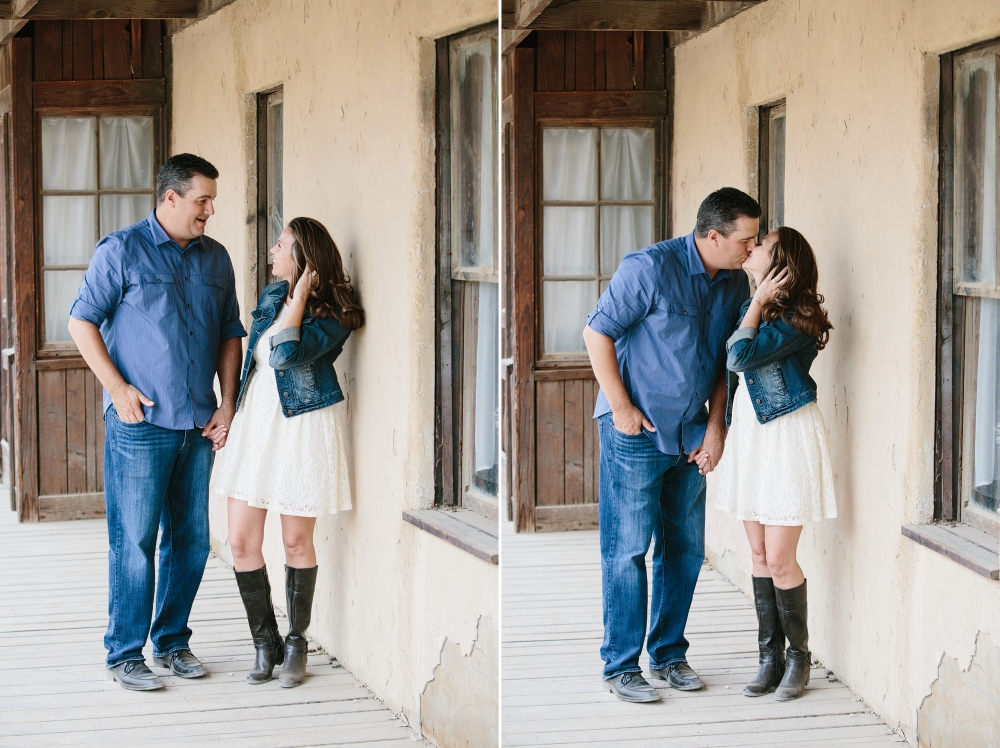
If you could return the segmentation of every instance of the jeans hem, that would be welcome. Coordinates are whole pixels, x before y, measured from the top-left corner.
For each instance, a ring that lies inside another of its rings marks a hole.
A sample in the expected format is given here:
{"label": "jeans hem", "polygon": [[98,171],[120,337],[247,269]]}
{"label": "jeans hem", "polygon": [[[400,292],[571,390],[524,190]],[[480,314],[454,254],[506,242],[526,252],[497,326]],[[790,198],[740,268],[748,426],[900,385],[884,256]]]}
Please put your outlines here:
{"label": "jeans hem", "polygon": [[634,669],[630,668],[623,669],[616,672],[610,675],[602,674],[602,678],[605,680],[610,680],[626,673],[641,674],[641,668],[635,667]]}
{"label": "jeans hem", "polygon": [[115,662],[111,664],[106,664],[106,669],[110,670],[122,664],[129,662],[136,662],[145,663],[145,658],[141,656],[137,658],[125,658]]}
{"label": "jeans hem", "polygon": [[688,664],[685,657],[680,657],[668,660],[665,664],[661,665],[655,665],[650,662],[650,670],[664,670],[668,668],[672,665],[680,663]]}
{"label": "jeans hem", "polygon": [[156,653],[154,650],[153,656],[159,658],[164,658],[168,657],[173,654],[184,651],[190,651],[189,645],[184,645],[173,649],[163,654]]}

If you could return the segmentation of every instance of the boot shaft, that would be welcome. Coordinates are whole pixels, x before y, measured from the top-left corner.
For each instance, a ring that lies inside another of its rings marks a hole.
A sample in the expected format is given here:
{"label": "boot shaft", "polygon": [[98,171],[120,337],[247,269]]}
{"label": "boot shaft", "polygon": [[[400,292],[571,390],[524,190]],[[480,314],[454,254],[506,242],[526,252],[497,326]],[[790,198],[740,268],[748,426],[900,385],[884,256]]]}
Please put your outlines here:
{"label": "boot shaft", "polygon": [[314,567],[307,569],[297,569],[286,565],[286,598],[288,614],[290,624],[287,638],[304,640],[305,633],[311,621],[311,613],[318,567]]}
{"label": "boot shaft", "polygon": [[251,634],[256,644],[271,640],[278,631],[271,595],[271,589],[266,567],[248,572],[235,572],[237,583],[247,616]]}
{"label": "boot shaft", "polygon": [[775,588],[777,608],[783,632],[788,640],[788,658],[797,660],[801,662],[809,662],[810,656],[808,645],[808,623],[807,584],[805,580],[797,587],[786,590]]}
{"label": "boot shaft", "polygon": [[771,659],[783,663],[784,659],[785,637],[778,612],[775,589],[771,577],[752,577],[755,601],[755,607],[758,623],[758,643],[761,662]]}

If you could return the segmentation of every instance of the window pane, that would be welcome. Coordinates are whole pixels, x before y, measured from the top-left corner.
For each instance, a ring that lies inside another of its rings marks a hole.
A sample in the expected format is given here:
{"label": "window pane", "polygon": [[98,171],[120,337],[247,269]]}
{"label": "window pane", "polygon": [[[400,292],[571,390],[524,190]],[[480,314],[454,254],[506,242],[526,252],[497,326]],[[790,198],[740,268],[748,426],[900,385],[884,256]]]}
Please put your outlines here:
{"label": "window pane", "polygon": [[494,139],[495,135],[494,102],[493,37],[480,37],[472,41],[454,43],[451,52],[451,100],[452,250],[462,266],[491,268],[495,266],[494,237]]}
{"label": "window pane", "polygon": [[601,133],[601,198],[607,200],[653,200],[654,133],[653,129],[603,129]]}
{"label": "window pane", "polygon": [[993,283],[996,279],[996,236],[997,194],[996,190],[997,144],[996,58],[992,56],[960,64],[956,86],[955,219],[955,244],[958,261],[957,275],[960,281]]}
{"label": "window pane", "polygon": [[769,122],[769,147],[770,151],[768,161],[768,232],[773,231],[784,224],[785,162],[785,139],[786,127],[785,108],[781,106],[772,115]]}
{"label": "window pane", "polygon": [[597,130],[593,128],[544,128],[543,133],[543,199],[563,201],[597,201]]}
{"label": "window pane", "polygon": [[42,161],[42,189],[47,190],[92,190],[96,188],[96,153],[95,118],[45,117],[41,121]]}
{"label": "window pane", "polygon": [[[283,99],[267,105],[267,204],[268,246],[274,246],[284,227],[283,220]],[[267,262],[271,262],[269,252]]]}
{"label": "window pane", "polygon": [[544,323],[544,341],[546,353],[577,353],[586,351],[582,335],[588,315],[596,305],[598,285],[596,281],[545,281],[543,285]]}
{"label": "window pane", "polygon": [[104,194],[100,198],[100,233],[102,237],[138,222],[146,219],[153,208],[153,194],[113,195]]}
{"label": "window pane", "polygon": [[595,229],[596,207],[543,206],[543,242],[544,276],[572,275],[589,275],[595,273]]}
{"label": "window pane", "polygon": [[96,244],[95,206],[96,196],[61,196],[45,195],[43,199],[43,231],[44,265],[88,264],[92,255]]}
{"label": "window pane", "polygon": [[478,316],[477,314],[474,448],[472,485],[493,496],[498,494],[498,471],[499,455],[498,432],[499,404],[498,396],[499,388],[498,352],[499,348],[499,283],[479,283],[478,288]]}
{"label": "window pane", "polygon": [[100,119],[100,177],[101,187],[105,189],[152,189],[153,133],[153,121],[151,117],[109,117]]}
{"label": "window pane", "polygon": [[997,501],[1000,490],[1000,401],[998,397],[998,362],[1000,330],[1000,300],[983,298],[978,301],[978,314],[977,377],[975,409],[974,482],[973,501],[982,508],[997,512]]}
{"label": "window pane", "polygon": [[47,342],[51,343],[60,342],[71,342],[71,338],[68,332],[69,309],[82,283],[85,274],[85,270],[64,270],[54,271],[44,270],[45,338]]}
{"label": "window pane", "polygon": [[612,275],[615,271],[626,253],[647,247],[652,243],[652,230],[653,212],[651,206],[601,206],[601,275]]}

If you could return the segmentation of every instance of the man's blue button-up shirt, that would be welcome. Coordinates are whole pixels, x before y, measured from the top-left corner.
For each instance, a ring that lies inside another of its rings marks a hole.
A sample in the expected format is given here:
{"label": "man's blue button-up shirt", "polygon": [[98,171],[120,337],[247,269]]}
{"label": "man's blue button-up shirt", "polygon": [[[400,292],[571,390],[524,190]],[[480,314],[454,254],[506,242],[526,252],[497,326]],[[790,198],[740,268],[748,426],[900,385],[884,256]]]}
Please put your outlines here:
{"label": "man's blue button-up shirt", "polygon": [[[124,379],[156,404],[151,407],[143,406],[146,421],[164,428],[181,430],[204,427],[218,406],[213,386],[222,341],[247,335],[240,320],[233,266],[223,245],[206,236],[191,241],[183,251],[160,226],[153,211],[147,219],[104,237],[99,243],[71,309],[70,316],[98,325],[112,360]],[[104,412],[112,405],[109,393],[104,391]]]}
{"label": "man's blue button-up shirt", "polygon": [[[702,444],[708,417],[706,403],[726,364],[726,341],[735,327],[740,308],[750,291],[747,276],[743,271],[720,270],[711,279],[700,259],[692,233],[627,254],[587,320],[588,326],[614,340],[623,383],[633,403],[656,428],[656,433],[645,432],[661,452],[670,455],[686,454]],[[610,412],[610,406],[602,390],[597,397],[594,418]]]}

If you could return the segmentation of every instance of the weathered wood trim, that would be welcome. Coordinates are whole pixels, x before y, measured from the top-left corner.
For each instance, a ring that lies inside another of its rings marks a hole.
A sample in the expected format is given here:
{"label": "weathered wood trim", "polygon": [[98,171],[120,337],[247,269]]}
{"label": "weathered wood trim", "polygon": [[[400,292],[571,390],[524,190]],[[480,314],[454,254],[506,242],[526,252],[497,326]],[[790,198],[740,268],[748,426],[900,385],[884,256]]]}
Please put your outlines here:
{"label": "weathered wood trim", "polygon": [[534,377],[536,382],[573,380],[590,379],[596,379],[591,366],[584,367],[560,368],[539,368],[535,370]]}
{"label": "weathered wood trim", "polygon": [[404,521],[453,545],[490,564],[499,565],[499,542],[498,535],[487,531],[477,520],[481,516],[466,509],[448,510],[432,510],[403,510],[402,517]]}
{"label": "weathered wood trim", "polygon": [[598,503],[591,504],[570,504],[558,506],[540,506],[535,509],[536,532],[556,532],[582,530],[598,530]]}
{"label": "weathered wood trim", "polygon": [[514,50],[513,106],[513,158],[514,224],[512,270],[512,302],[513,400],[512,415],[513,459],[512,472],[515,477],[513,488],[516,528],[518,532],[535,532],[535,427],[534,366],[535,338],[535,157],[535,49],[518,48]]}
{"label": "weathered wood trim", "polygon": [[200,15],[202,3],[197,0],[39,0],[19,18],[35,20],[91,20],[136,19],[196,18]]}
{"label": "weathered wood trim", "polygon": [[[946,525],[931,524],[929,525],[904,525],[901,529],[902,535],[954,561],[980,575],[993,580],[1000,580],[1000,553],[998,553],[998,541],[985,533],[965,527],[961,533]],[[981,536],[981,540],[973,540],[969,536],[973,534]]]}
{"label": "weathered wood trim", "polygon": [[37,372],[76,369],[87,369],[88,367],[83,358],[78,354],[71,356],[37,359],[35,366]]}
{"label": "weathered wood trim", "polygon": [[16,429],[15,442],[15,469],[19,486],[18,508],[20,521],[38,521],[38,474],[37,403],[35,357],[36,333],[36,310],[34,154],[34,120],[32,82],[32,39],[16,38],[11,41],[12,85],[11,140],[13,203],[12,291],[15,332],[15,393],[14,397]]}
{"label": "weathered wood trim", "polygon": [[502,32],[502,54],[508,54],[531,33],[531,29],[520,29],[512,30],[505,28]]}
{"label": "weathered wood trim", "polygon": [[525,28],[530,26],[546,8],[552,4],[553,0],[517,0],[515,14],[515,23],[517,28]]}
{"label": "weathered wood trim", "polygon": [[12,90],[10,85],[9,85],[0,90],[0,116],[1,116],[10,112],[12,108]]}
{"label": "weathered wood trim", "polygon": [[607,30],[696,31],[702,28],[707,5],[699,0],[610,0],[574,0],[576,1],[546,8],[531,20],[523,21],[518,15],[518,28],[572,30]]}
{"label": "weathered wood trim", "polygon": [[594,91],[572,92],[542,92],[534,94],[534,117],[539,120],[552,119],[592,119],[645,117],[661,119],[668,115],[666,90],[657,91]]}
{"label": "weathered wood trim", "polygon": [[42,495],[38,496],[38,521],[56,521],[101,518],[105,517],[105,496],[103,492],[86,493]]}
{"label": "weathered wood trim", "polygon": [[58,81],[36,82],[32,84],[35,109],[98,108],[122,106],[163,106],[166,102],[166,84],[163,78],[141,79],[81,81]]}

